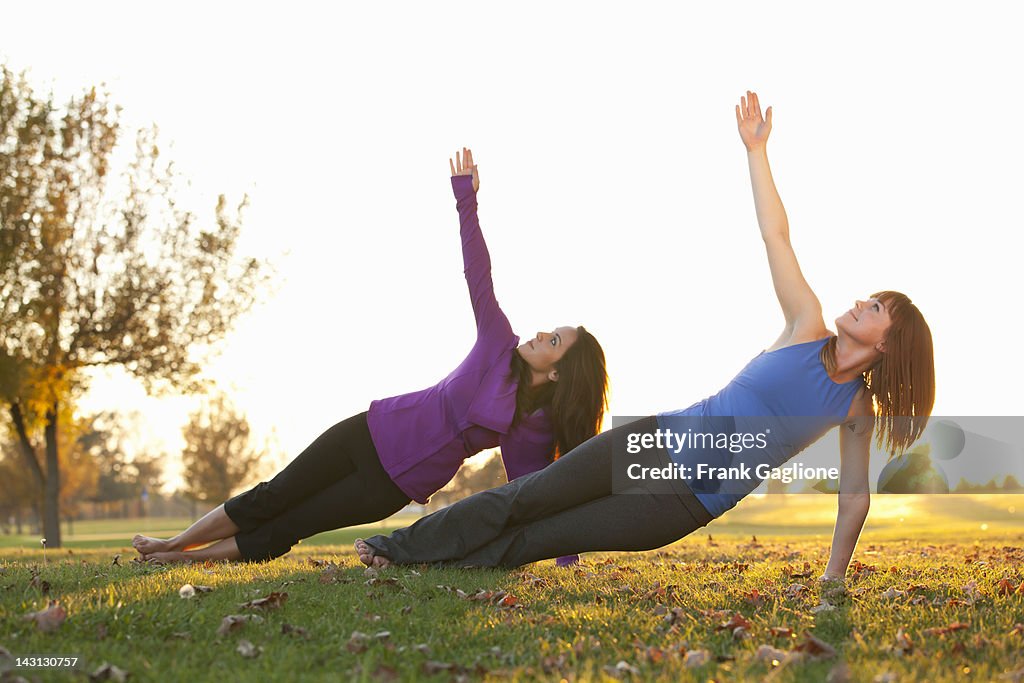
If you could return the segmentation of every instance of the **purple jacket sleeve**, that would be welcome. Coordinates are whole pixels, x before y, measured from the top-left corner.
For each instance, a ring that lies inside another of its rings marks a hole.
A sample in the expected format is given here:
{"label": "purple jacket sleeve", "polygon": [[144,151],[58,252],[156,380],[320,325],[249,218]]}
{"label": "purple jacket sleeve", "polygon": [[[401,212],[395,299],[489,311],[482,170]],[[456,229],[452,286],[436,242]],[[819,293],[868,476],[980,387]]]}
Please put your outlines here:
{"label": "purple jacket sleeve", "polygon": [[473,189],[471,176],[452,176],[451,181],[457,204],[460,222],[460,231],[464,264],[464,270],[476,322],[478,336],[491,325],[497,322],[511,328],[496,300],[491,274],[491,263],[488,250],[481,231],[477,211],[476,193]]}

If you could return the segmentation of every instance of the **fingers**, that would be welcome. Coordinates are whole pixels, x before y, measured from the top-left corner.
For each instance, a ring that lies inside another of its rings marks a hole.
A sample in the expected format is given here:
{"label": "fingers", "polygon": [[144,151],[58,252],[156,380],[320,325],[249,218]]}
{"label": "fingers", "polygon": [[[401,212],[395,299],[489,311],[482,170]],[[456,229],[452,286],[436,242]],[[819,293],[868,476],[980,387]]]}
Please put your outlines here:
{"label": "fingers", "polygon": [[450,157],[449,162],[450,162],[451,174],[453,176],[457,175],[457,174],[453,160]]}
{"label": "fingers", "polygon": [[747,90],[745,96],[741,96],[740,104],[736,106],[736,114],[738,124],[742,124],[747,118],[755,118],[759,120],[767,120],[770,124],[770,118],[771,106],[766,111],[767,119],[762,113],[758,96],[755,92]]}
{"label": "fingers", "polygon": [[766,111],[766,121],[768,126],[771,127],[772,123],[772,108],[773,107],[769,106]]}

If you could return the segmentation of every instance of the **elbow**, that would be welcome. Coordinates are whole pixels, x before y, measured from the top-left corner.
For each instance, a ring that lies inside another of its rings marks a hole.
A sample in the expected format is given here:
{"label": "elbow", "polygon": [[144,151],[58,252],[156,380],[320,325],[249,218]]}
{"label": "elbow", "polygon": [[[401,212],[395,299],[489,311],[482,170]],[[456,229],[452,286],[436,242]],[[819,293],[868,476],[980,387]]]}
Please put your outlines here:
{"label": "elbow", "polygon": [[857,516],[862,515],[866,516],[870,508],[870,494],[866,492],[859,492],[857,493],[840,493],[838,509],[841,515],[846,515]]}
{"label": "elbow", "polygon": [[761,233],[763,241],[768,244],[777,242],[791,248],[789,228],[785,220],[780,223],[774,223],[770,226],[763,226]]}

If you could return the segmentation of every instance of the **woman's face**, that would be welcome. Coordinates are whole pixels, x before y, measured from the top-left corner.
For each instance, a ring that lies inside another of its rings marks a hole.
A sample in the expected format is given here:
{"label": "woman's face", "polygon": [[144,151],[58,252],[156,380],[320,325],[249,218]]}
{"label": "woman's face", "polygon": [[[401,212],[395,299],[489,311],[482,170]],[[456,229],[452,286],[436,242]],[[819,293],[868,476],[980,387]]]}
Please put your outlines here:
{"label": "woman's face", "polygon": [[885,336],[891,324],[889,313],[882,301],[878,299],[857,300],[852,308],[835,320],[838,333],[843,334],[863,345],[873,347],[880,351],[884,351],[884,342]]}
{"label": "woman's face", "polygon": [[538,332],[535,337],[525,342],[518,347],[519,354],[534,372],[547,374],[550,380],[557,381],[557,372],[554,365],[576,341],[578,334],[575,327],[564,326],[557,328],[551,332]]}

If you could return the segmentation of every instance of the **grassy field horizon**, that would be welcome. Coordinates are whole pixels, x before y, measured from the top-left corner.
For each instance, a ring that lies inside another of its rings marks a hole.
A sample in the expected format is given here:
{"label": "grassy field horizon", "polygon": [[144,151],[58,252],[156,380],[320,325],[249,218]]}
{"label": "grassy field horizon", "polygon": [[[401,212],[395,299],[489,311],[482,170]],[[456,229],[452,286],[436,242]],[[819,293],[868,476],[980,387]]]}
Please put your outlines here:
{"label": "grassy field horizon", "polygon": [[[871,508],[862,536],[891,539],[912,538],[927,529],[929,537],[940,534],[963,539],[964,534],[976,535],[979,541],[998,532],[1024,531],[1024,494],[949,494],[945,495],[876,495],[872,497]],[[752,496],[693,535],[831,536],[835,521],[836,499],[830,496],[807,494]],[[73,527],[75,533],[63,535],[63,548],[106,548],[131,550],[130,540],[137,533],[161,537],[172,535],[184,529],[194,520],[188,517],[138,517],[75,521]],[[349,545],[357,537],[409,525],[421,516],[418,512],[404,511],[380,522],[321,533],[303,541],[301,545]],[[34,534],[0,535],[0,555],[11,549],[40,550],[40,537]]]}
{"label": "grassy field horizon", "polygon": [[[0,548],[0,681],[8,671],[27,680],[129,680],[404,681],[830,681],[903,682],[1024,681],[1024,526],[1018,522],[1019,496],[877,496],[843,586],[821,585],[817,580],[828,560],[835,500],[803,495],[746,500],[719,520],[666,548],[642,553],[587,553],[575,567],[559,568],[550,560],[511,570],[404,566],[366,572],[351,549],[353,538],[410,523],[415,516],[317,535],[272,562],[254,564],[213,562],[162,566],[134,563],[129,541],[134,532],[173,532],[189,521],[178,518],[79,522],[64,548],[43,551],[33,536]],[[19,658],[32,655],[76,656],[75,666],[61,669],[15,668]]]}

